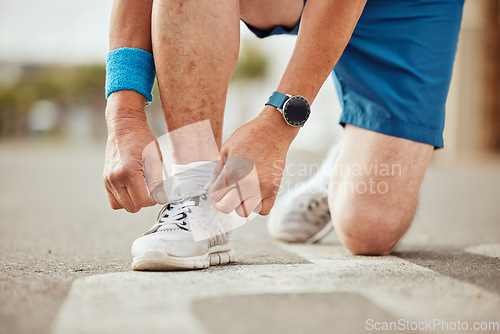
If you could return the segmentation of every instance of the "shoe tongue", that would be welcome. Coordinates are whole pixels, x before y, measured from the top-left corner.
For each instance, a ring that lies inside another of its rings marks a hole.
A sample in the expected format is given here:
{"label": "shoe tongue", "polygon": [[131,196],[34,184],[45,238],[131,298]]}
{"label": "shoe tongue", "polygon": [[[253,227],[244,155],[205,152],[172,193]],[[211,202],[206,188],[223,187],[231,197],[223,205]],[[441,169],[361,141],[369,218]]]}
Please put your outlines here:
{"label": "shoe tongue", "polygon": [[191,180],[187,179],[181,180],[177,180],[174,176],[174,180],[171,198],[173,196],[180,196],[195,192],[200,190],[204,188],[204,184],[202,185],[199,184]]}

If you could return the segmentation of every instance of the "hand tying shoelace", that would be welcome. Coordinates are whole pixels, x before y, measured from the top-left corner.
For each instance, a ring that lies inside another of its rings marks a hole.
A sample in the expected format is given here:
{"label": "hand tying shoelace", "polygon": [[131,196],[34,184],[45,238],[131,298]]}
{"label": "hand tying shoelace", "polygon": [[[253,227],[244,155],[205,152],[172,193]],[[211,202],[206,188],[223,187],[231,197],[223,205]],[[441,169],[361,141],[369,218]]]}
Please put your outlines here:
{"label": "hand tying shoelace", "polygon": [[167,203],[161,210],[153,226],[144,234],[135,240],[132,247],[133,262],[131,267],[135,270],[185,270],[207,268],[212,265],[219,265],[226,264],[234,260],[234,254],[229,237],[233,225],[231,216],[220,212],[214,208],[211,198],[203,188],[212,175],[215,167],[215,162],[198,162],[183,166],[174,165],[171,172],[174,176],[171,194]]}

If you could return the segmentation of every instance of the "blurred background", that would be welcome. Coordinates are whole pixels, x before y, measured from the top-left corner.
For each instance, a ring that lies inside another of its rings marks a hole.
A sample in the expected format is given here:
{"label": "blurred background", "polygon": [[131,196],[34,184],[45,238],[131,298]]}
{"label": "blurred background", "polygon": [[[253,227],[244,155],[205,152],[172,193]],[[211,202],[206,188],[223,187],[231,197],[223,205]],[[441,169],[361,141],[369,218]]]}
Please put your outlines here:
{"label": "blurred background", "polygon": [[[84,2],[56,0],[26,2],[2,0],[0,17],[0,142],[51,140],[55,145],[68,142],[90,145],[104,142],[106,133],[103,112],[105,107],[104,90],[105,60],[108,49],[108,27],[112,0],[91,0]],[[446,149],[438,152],[436,160],[449,161],[500,153],[500,118],[499,114],[500,64],[498,14],[498,0],[473,0],[466,3],[455,69],[449,97],[445,137]],[[229,90],[225,123],[225,137],[229,136],[238,125],[253,117],[260,111],[270,92],[274,90],[285,67],[294,45],[294,37],[282,36],[259,40],[242,25],[241,57]],[[328,79],[314,104],[312,117],[295,142],[293,148],[322,153],[342,132],[337,123],[340,111],[332,80]],[[158,92],[154,103],[148,107],[148,116],[151,125],[157,135],[165,134]]]}

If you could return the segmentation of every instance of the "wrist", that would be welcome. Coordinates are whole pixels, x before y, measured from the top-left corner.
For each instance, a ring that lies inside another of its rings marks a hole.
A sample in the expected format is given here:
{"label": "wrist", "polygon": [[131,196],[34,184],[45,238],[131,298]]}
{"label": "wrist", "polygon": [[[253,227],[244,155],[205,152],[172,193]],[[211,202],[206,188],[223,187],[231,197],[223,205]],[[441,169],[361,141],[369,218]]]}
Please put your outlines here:
{"label": "wrist", "polygon": [[289,125],[285,120],[282,115],[277,108],[267,104],[258,117],[265,121],[267,125],[266,126],[269,134],[273,134],[279,138],[286,139],[291,142],[296,137],[298,133],[300,128]]}
{"label": "wrist", "polygon": [[118,91],[111,94],[108,99],[105,114],[106,122],[108,126],[108,130],[111,131],[117,128],[122,128],[132,121],[136,122],[141,121],[147,123],[147,119],[145,111],[145,104],[146,100],[144,96],[134,91],[126,90]]}

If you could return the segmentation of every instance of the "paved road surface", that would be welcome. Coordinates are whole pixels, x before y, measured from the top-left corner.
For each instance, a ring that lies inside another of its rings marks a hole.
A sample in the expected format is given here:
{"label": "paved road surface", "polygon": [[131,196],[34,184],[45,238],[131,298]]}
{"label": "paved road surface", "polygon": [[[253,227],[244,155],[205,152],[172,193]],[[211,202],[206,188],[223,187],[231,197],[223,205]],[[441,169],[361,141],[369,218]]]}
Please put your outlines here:
{"label": "paved road surface", "polygon": [[[434,332],[442,332],[447,324],[452,330],[458,319],[472,327],[475,321],[500,322],[500,163],[485,163],[431,168],[426,177],[416,221],[393,255],[385,257],[351,256],[342,247],[333,233],[321,244],[309,246],[280,244],[270,239],[265,230],[265,218],[259,218],[235,231],[234,242],[239,261],[232,265],[193,272],[157,273],[138,273],[130,271],[130,245],[137,236],[153,224],[158,208],[147,209],[135,215],[109,210],[101,179],[103,151],[102,146],[36,143],[2,143],[0,147],[0,300],[0,333],[231,333],[356,333],[367,332],[375,322],[408,320],[410,326],[424,322],[441,321]],[[301,152],[290,154],[289,162],[319,163],[320,157]],[[301,177],[293,176],[292,181],[300,181]],[[431,332],[428,327],[417,332]]]}

